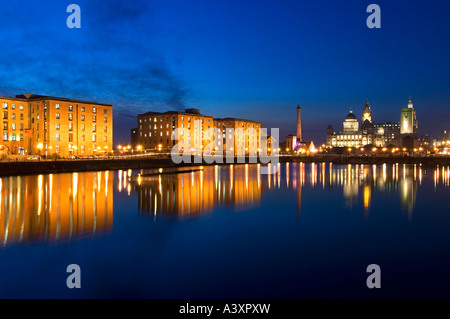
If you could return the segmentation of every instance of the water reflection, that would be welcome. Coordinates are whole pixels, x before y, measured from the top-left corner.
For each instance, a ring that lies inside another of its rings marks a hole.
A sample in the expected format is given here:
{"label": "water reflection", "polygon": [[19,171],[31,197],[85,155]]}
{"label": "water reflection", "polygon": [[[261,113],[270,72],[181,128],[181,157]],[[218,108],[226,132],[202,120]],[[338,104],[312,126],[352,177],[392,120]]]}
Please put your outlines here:
{"label": "water reflection", "polygon": [[87,173],[59,174],[0,178],[0,242],[3,247],[13,243],[36,241],[63,241],[104,232],[112,229],[113,215],[113,177],[111,172],[91,172]]}
{"label": "water reflection", "polygon": [[[269,175],[261,175],[261,165],[237,165],[204,167],[193,169],[189,172],[174,173],[166,169],[151,173],[142,171],[131,180],[132,190],[138,193],[138,207],[141,212],[155,216],[160,214],[184,218],[212,212],[216,207],[231,206],[238,210],[253,207],[261,202],[263,193],[275,189],[285,188],[296,190],[297,204],[297,215],[301,216],[302,196],[302,188],[306,187],[333,190],[341,192],[346,206],[350,208],[361,202],[363,209],[362,213],[367,218],[370,213],[371,203],[374,191],[393,193],[399,195],[401,205],[411,219],[415,205],[418,188],[429,171],[434,172],[434,186],[440,185],[449,186],[450,176],[450,168],[425,169],[420,165],[387,164],[381,165],[334,165],[330,163],[287,163],[279,166],[277,173]],[[119,191],[126,190],[130,193],[130,172],[122,171],[119,175]]]}
{"label": "water reflection", "polygon": [[[334,165],[330,163],[280,163],[276,174],[261,175],[261,165],[240,165],[193,167],[180,169],[175,173],[169,169],[145,170],[138,171],[122,170],[115,172],[93,172],[0,178],[0,247],[14,243],[36,241],[62,241],[111,231],[113,223],[113,195],[121,192],[122,207],[129,207],[131,202],[136,200],[140,213],[156,217],[161,215],[179,218],[187,218],[212,213],[217,207],[229,207],[236,211],[248,209],[262,204],[264,193],[288,190],[294,206],[296,201],[297,216],[301,216],[302,206],[313,203],[302,195],[318,192],[325,199],[331,192],[337,199],[341,195],[345,207],[360,209],[362,217],[369,218],[376,193],[390,194],[397,198],[403,210],[412,218],[418,192],[422,183],[427,182],[429,188],[450,187],[450,167],[424,168],[420,165],[387,164],[381,165]],[[392,199],[382,205],[392,205]],[[280,208],[286,207],[280,202]]]}
{"label": "water reflection", "polygon": [[190,217],[212,212],[216,206],[232,206],[236,210],[242,210],[256,205],[261,201],[262,189],[262,176],[260,172],[260,165],[231,165],[225,166],[203,167],[199,169],[189,170],[191,172],[162,174],[139,174],[134,180],[134,188],[138,194],[138,206],[141,212],[154,215],[162,214],[180,217]]}

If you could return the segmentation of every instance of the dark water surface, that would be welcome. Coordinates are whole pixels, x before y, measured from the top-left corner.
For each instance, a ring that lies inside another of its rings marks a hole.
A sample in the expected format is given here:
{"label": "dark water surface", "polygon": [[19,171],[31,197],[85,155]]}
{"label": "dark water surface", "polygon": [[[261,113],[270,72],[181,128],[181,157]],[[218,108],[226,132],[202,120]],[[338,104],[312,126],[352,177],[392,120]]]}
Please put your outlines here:
{"label": "dark water surface", "polygon": [[[419,165],[336,165],[321,163],[289,163],[280,165],[277,174],[261,175],[261,165],[241,165],[201,167],[178,173],[157,170],[93,172],[0,178],[0,298],[416,298],[450,298],[450,171],[449,167],[423,168]],[[69,289],[66,285],[68,264],[79,264],[81,271],[81,289]],[[378,264],[381,268],[381,289],[367,289],[368,264]]]}

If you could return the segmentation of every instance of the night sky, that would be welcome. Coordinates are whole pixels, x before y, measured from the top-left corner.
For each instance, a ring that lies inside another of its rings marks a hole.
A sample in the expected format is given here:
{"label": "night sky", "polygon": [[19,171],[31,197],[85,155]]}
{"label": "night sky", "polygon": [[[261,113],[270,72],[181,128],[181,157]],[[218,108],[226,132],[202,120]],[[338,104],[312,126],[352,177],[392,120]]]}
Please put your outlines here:
{"label": "night sky", "polygon": [[[375,122],[399,121],[401,107],[406,107],[409,97],[413,98],[417,113],[420,134],[430,133],[437,137],[440,130],[450,129],[450,40],[450,1],[352,1],[318,0],[314,1],[214,0],[119,0],[29,1],[17,0],[2,3],[0,9],[1,69],[0,96],[28,93],[56,96],[114,104],[114,139],[117,144],[129,142],[129,130],[137,125],[136,115],[148,111],[182,110],[192,107],[201,109],[202,113],[218,117],[236,117],[261,121],[265,128],[280,127],[281,142],[289,132],[295,134],[296,105],[302,105],[303,133],[305,140],[313,139],[317,145],[324,142],[326,127],[331,123],[337,131],[351,107],[360,119],[365,100],[369,100]],[[81,29],[70,29],[66,26],[67,6],[76,2],[81,8]],[[381,29],[368,29],[366,8],[371,2],[381,6]]]}

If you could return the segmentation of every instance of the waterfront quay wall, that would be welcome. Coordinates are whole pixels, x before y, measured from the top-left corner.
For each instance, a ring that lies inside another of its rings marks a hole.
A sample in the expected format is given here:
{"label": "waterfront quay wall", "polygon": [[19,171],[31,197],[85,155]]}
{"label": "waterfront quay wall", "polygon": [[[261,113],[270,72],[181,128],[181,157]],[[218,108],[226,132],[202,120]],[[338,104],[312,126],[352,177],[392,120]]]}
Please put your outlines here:
{"label": "waterfront quay wall", "polygon": [[[224,157],[223,163],[215,163],[209,164],[204,161],[201,163],[194,163],[194,159],[189,163],[175,164],[169,156],[163,157],[116,158],[113,159],[75,160],[66,160],[16,161],[4,161],[0,162],[0,176],[34,175],[39,174],[61,173],[91,171],[117,170],[161,168],[189,166],[210,165],[228,165]],[[450,157],[439,156],[427,157],[397,156],[361,156],[323,155],[322,154],[310,156],[281,156],[277,159],[279,163],[294,162],[307,162],[342,164],[362,164],[366,165],[389,164],[417,164],[425,166],[450,166]],[[245,163],[250,163],[249,158],[245,158]],[[233,164],[240,164],[236,158]]]}

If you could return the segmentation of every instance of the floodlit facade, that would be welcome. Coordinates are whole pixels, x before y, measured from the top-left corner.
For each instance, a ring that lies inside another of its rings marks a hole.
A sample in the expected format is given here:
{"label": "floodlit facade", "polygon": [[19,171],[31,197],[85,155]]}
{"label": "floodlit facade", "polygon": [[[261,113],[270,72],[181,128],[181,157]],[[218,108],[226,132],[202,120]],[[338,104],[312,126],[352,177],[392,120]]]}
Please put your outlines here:
{"label": "floodlit facade", "polygon": [[113,118],[112,105],[61,98],[29,94],[18,95],[14,98],[0,97],[0,102],[2,106],[2,124],[0,152],[4,154],[17,155],[49,155],[56,154],[62,157],[79,156],[104,155],[112,151],[113,131]]}
{"label": "floodlit facade", "polygon": [[163,113],[157,112],[149,112],[138,115],[138,126],[135,132],[132,132],[132,138],[136,147],[143,151],[154,151],[171,152],[174,147],[178,145],[180,154],[189,152],[194,153],[205,152],[213,154],[219,151],[224,152],[232,152],[236,155],[242,154],[248,154],[253,148],[256,152],[260,146],[260,133],[261,123],[253,121],[231,118],[215,119],[211,116],[201,114],[199,109],[186,109],[185,112],[169,111]]}
{"label": "floodlit facade", "polygon": [[367,145],[373,145],[379,147],[392,144],[398,146],[404,146],[408,139],[412,139],[415,146],[418,134],[418,125],[416,117],[416,113],[411,98],[406,109],[401,107],[400,122],[393,122],[375,123],[372,119],[372,112],[367,101],[363,110],[361,126],[356,116],[350,111],[343,123],[343,129],[336,133],[330,123],[327,129],[326,138],[327,145],[335,147],[359,147]]}

